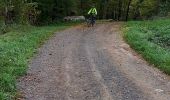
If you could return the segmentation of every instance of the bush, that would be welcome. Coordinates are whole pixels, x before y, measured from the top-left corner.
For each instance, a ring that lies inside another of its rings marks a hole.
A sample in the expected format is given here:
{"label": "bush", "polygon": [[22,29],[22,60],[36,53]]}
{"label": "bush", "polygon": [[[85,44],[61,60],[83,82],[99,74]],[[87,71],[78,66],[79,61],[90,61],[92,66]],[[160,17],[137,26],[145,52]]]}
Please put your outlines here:
{"label": "bush", "polygon": [[0,27],[0,34],[4,34],[8,32],[9,30],[8,26],[4,24]]}

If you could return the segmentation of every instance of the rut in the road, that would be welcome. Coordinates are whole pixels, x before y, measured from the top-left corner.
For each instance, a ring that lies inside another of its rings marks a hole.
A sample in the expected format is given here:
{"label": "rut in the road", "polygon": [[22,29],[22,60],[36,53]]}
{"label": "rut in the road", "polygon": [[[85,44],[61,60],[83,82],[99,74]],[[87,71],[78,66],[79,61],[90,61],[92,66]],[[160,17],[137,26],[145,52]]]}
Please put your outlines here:
{"label": "rut in the road", "polygon": [[[40,49],[38,54],[31,62],[29,68],[28,74],[24,77],[19,80],[18,87],[24,96],[23,99],[28,100],[155,100],[159,99],[164,100],[168,100],[168,92],[169,86],[165,80],[160,80],[154,72],[156,71],[152,69],[146,69],[150,66],[145,65],[148,63],[143,62],[138,66],[144,66],[145,69],[134,70],[138,68],[135,61],[137,61],[140,59],[132,56],[127,50],[126,53],[128,54],[123,54],[125,51],[123,51],[121,45],[126,45],[120,37],[121,37],[119,30],[120,24],[106,23],[108,24],[99,24],[92,28],[88,28],[83,26],[78,26],[58,33],[52,38]],[[153,90],[156,86],[160,88],[166,88],[165,93],[158,93]],[[146,70],[150,72],[143,74]],[[140,73],[139,77],[137,76],[132,76],[138,74]],[[130,64],[132,69],[128,69]],[[149,89],[146,90],[145,91],[144,87]],[[119,62],[121,58],[123,61]],[[126,58],[130,59],[129,62]],[[165,77],[162,74],[161,77]],[[153,83],[157,81],[157,84]],[[141,86],[141,81],[143,83]],[[158,98],[155,96],[159,96]],[[124,57],[121,56],[124,55]]]}

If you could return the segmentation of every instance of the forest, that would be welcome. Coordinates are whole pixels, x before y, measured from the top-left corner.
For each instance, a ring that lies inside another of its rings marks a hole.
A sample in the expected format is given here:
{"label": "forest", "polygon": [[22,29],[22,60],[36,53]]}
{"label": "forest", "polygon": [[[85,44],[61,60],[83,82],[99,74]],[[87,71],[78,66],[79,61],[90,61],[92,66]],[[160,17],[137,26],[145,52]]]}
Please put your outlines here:
{"label": "forest", "polygon": [[61,20],[63,17],[68,16],[78,15],[82,15],[86,16],[88,11],[92,5],[95,5],[98,11],[98,15],[97,18],[100,19],[109,19],[125,21],[130,20],[135,20],[152,19],[156,16],[166,16],[170,13],[167,12],[170,11],[170,0],[0,0],[0,17],[1,23],[3,20],[5,24],[17,23],[28,24],[37,25],[39,24],[50,23]]}

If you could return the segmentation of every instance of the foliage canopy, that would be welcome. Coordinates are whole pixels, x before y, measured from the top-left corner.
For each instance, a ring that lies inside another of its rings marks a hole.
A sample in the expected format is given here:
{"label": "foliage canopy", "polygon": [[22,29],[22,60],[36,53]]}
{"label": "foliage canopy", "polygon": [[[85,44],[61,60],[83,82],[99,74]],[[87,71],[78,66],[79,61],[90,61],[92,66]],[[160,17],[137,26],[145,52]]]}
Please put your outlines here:
{"label": "foliage canopy", "polygon": [[106,19],[123,20],[134,19],[132,20],[141,19],[147,19],[152,17],[153,16],[159,15],[163,16],[168,15],[169,10],[170,12],[170,6],[169,8],[170,1],[168,0],[0,0],[0,12],[1,20],[4,19],[6,24],[7,23],[20,22],[25,23],[36,24],[40,23],[51,22],[62,19],[64,16],[77,15],[82,15],[86,16],[89,9],[90,9],[91,5],[95,5],[99,13],[98,16],[99,19]]}

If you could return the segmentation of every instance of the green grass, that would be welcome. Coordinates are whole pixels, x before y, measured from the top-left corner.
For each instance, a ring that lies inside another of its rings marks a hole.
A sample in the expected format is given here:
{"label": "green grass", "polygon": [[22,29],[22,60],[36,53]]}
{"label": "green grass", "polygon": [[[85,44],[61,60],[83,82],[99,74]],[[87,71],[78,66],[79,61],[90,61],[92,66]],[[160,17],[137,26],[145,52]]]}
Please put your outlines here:
{"label": "green grass", "polygon": [[9,100],[14,99],[14,97],[16,94],[16,79],[20,76],[25,74],[27,70],[28,62],[30,58],[31,57],[32,57],[38,47],[55,32],[69,27],[77,23],[66,23],[64,24],[59,24],[46,26],[38,27],[31,26],[13,25],[13,26],[8,33],[1,35],[0,36],[0,100]]}
{"label": "green grass", "polygon": [[139,53],[143,55],[144,58],[164,72],[170,75],[170,19],[162,19],[162,20],[144,21],[133,21],[127,22],[124,28],[124,36],[126,40],[131,46],[133,48]]}

